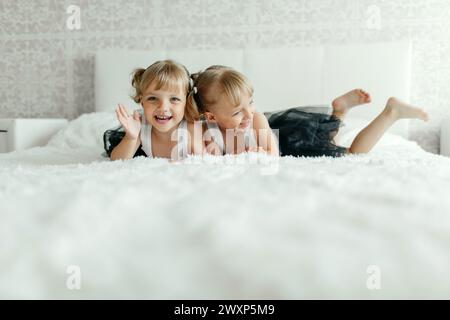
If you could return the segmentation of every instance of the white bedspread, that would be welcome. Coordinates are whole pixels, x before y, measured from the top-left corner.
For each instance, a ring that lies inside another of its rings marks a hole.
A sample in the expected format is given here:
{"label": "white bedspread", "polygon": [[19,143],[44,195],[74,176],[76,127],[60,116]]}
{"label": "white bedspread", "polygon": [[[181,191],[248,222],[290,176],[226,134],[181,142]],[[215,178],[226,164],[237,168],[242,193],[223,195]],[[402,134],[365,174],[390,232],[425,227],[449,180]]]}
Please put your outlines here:
{"label": "white bedspread", "polygon": [[[139,158],[128,161],[109,162],[100,156],[99,140],[89,146],[89,129],[82,124],[95,118],[88,116],[55,137],[47,147],[0,155],[0,298],[113,298],[188,299],[332,298],[450,298],[450,159],[427,153],[413,143],[397,137],[388,137],[369,155],[338,158],[281,158],[276,175],[261,175],[264,164],[249,164],[245,155],[227,158],[230,163],[238,159],[241,163],[227,164],[220,158],[170,163],[165,160]],[[81,267],[81,290],[70,290],[66,287],[67,267],[72,265]],[[379,266],[381,289],[372,291],[367,288],[368,266]],[[95,128],[101,133],[109,124]],[[79,131],[75,139],[71,130]]]}

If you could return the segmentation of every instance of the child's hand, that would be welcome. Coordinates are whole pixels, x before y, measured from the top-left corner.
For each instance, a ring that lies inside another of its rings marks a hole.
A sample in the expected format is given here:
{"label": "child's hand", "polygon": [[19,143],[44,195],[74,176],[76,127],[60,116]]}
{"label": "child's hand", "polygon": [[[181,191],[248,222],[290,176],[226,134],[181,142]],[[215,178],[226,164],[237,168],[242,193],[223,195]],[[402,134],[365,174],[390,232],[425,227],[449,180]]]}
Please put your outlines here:
{"label": "child's hand", "polygon": [[129,115],[125,107],[121,104],[120,103],[116,109],[116,114],[119,121],[124,128],[126,132],[126,138],[131,139],[137,139],[140,133],[141,127],[141,117],[140,115],[136,110],[133,115]]}
{"label": "child's hand", "polygon": [[259,146],[260,147],[251,147],[247,149],[247,152],[264,153],[267,153],[265,149],[263,147]]}
{"label": "child's hand", "polygon": [[216,155],[222,155],[222,153],[219,147],[216,143],[212,141],[208,144],[207,144],[205,149],[204,152],[205,154]]}

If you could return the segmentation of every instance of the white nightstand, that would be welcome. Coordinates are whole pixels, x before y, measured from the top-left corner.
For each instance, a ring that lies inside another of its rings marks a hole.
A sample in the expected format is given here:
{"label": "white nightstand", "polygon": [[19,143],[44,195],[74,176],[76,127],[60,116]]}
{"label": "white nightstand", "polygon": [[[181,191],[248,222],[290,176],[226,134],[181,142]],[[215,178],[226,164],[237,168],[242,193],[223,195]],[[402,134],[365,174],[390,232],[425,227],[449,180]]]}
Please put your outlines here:
{"label": "white nightstand", "polygon": [[39,146],[44,146],[56,132],[67,125],[68,120],[64,119],[0,119],[0,153],[9,152]]}
{"label": "white nightstand", "polygon": [[440,139],[441,143],[440,145],[441,155],[448,156],[450,157],[450,119],[446,119],[442,121],[441,130],[441,137]]}

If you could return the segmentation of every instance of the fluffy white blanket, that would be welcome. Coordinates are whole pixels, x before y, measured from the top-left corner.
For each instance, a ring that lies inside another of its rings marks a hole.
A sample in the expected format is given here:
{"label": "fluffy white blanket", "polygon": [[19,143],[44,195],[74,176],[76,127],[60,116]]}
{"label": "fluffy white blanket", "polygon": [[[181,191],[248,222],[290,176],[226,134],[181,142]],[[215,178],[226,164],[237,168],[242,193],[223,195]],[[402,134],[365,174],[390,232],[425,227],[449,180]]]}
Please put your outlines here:
{"label": "fluffy white blanket", "polygon": [[[238,299],[281,298],[286,299],[321,298],[450,298],[450,159],[427,153],[414,143],[390,135],[369,155],[339,158],[281,158],[277,163],[271,158],[261,158],[258,163],[248,163],[251,156],[194,158],[180,163],[170,163],[166,160],[138,158],[134,160],[111,162],[101,157],[100,133],[114,122],[111,115],[82,116],[53,138],[47,147],[0,155],[0,298],[65,298]],[[66,285],[71,273],[68,266],[78,266],[81,271],[81,290],[70,290]]]}

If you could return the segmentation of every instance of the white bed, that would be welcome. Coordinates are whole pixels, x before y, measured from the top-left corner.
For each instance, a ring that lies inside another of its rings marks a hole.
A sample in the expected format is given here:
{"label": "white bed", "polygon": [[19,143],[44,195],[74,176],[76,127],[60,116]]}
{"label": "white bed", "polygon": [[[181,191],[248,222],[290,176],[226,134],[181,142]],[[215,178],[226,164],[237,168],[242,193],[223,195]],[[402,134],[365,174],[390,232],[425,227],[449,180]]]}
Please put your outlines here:
{"label": "white bed", "polygon": [[[97,112],[81,116],[52,138],[47,146],[0,155],[0,298],[115,298],[186,299],[271,298],[280,299],[323,298],[450,298],[450,216],[450,199],[448,195],[450,176],[450,159],[425,152],[416,144],[398,135],[388,134],[369,155],[338,158],[282,158],[275,162],[273,158],[260,158],[257,164],[248,162],[250,156],[190,158],[180,163],[170,163],[166,160],[138,158],[128,161],[111,162],[102,157],[101,132],[115,124],[114,114],[100,107],[101,88],[97,85]],[[81,267],[81,290],[70,290],[66,287],[67,267],[73,265]],[[368,290],[367,283],[371,266],[377,266],[381,274],[379,290]],[[350,141],[357,131],[351,128],[342,136],[343,143]],[[408,71],[403,70],[401,79],[409,79]],[[324,103],[310,99],[307,103]],[[404,126],[398,129],[404,134]]]}

